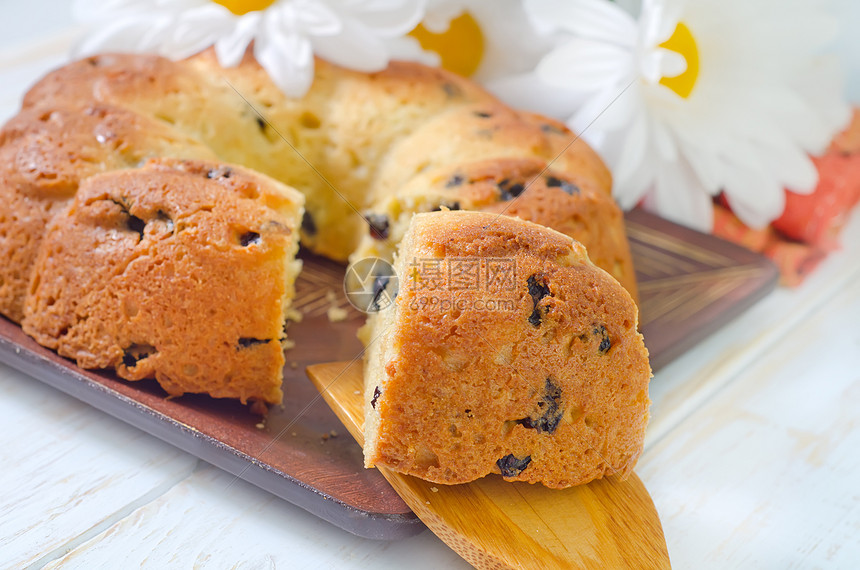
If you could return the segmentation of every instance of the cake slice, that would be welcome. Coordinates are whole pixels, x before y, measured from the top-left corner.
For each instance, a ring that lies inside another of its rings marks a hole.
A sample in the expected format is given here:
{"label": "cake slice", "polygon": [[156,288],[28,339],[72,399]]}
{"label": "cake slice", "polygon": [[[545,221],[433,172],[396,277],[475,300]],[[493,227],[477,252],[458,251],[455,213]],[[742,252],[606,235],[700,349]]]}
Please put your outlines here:
{"label": "cake slice", "polygon": [[69,209],[53,218],[39,253],[24,312],[23,330],[42,344],[75,361],[83,368],[114,369],[120,377],[132,380],[154,377],[169,394],[207,393],[214,397],[280,403],[286,318],[301,262],[295,260],[303,201],[300,193],[265,176],[237,167],[212,162],[153,159],[138,169],[113,171],[88,178],[81,185]]}
{"label": "cake slice", "polygon": [[365,466],[380,465],[438,483],[449,484],[468,482],[494,472],[506,479],[563,488],[613,474],[628,475],[641,452],[649,407],[648,386],[651,375],[647,351],[637,330],[637,308],[629,293],[609,274],[590,263],[583,245],[560,233],[521,219],[481,212],[443,211],[416,215],[399,248],[395,266],[400,285],[393,307],[374,314],[366,329]]}

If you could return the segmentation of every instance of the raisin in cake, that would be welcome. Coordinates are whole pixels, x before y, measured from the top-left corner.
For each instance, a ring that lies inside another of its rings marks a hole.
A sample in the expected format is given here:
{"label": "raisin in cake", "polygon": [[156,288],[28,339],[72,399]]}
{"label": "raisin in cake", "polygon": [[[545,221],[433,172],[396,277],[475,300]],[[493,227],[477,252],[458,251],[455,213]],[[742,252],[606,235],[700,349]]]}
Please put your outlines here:
{"label": "raisin in cake", "polygon": [[23,329],[41,344],[77,361],[82,368],[112,368],[121,377],[132,380],[154,377],[170,395],[203,392],[218,396],[274,403],[281,402],[284,325],[300,263],[295,260],[302,209],[302,195],[278,182],[238,167],[218,163],[155,159],[138,169],[118,170],[85,179],[69,209],[55,217],[49,226],[36,264],[24,312]]}
{"label": "raisin in cake", "polygon": [[[557,229],[585,243],[593,261],[620,281],[636,297],[636,284],[621,214],[611,197],[611,175],[594,151],[560,123],[507,107],[476,84],[455,74],[414,63],[396,62],[378,73],[361,73],[316,60],[314,82],[305,96],[291,99],[279,90],[249,50],[237,66],[223,69],[211,49],[179,62],[152,55],[104,54],[69,63],[39,80],[24,97],[22,109],[0,132],[0,313],[18,323],[24,318],[25,305],[30,305],[28,327],[38,340],[74,356],[82,366],[116,366],[117,345],[107,359],[93,336],[79,336],[74,348],[57,340],[63,327],[36,334],[40,310],[50,322],[65,305],[50,306],[51,295],[28,301],[29,289],[39,291],[36,261],[43,249],[61,257],[55,242],[42,244],[53,218],[72,206],[75,215],[83,212],[81,203],[71,206],[79,187],[88,189],[102,174],[126,170],[116,180],[131,181],[130,171],[143,170],[148,181],[162,176],[164,185],[177,179],[174,170],[143,166],[149,158],[209,160],[212,171],[232,163],[300,190],[307,206],[298,228],[304,248],[339,261],[373,254],[391,258],[414,213],[440,209],[466,209],[511,213]],[[120,364],[120,375],[139,377],[159,360],[149,357],[132,366]],[[92,240],[82,224],[65,221],[63,232],[81,231],[83,241]],[[218,382],[212,384],[212,393],[228,394]],[[101,286],[103,282],[82,280],[77,285]],[[66,262],[100,261],[83,256]]]}
{"label": "raisin in cake", "polygon": [[648,416],[650,367],[641,335],[637,331],[637,308],[629,293],[609,274],[591,264],[582,245],[556,231],[517,218],[477,212],[445,211],[417,214],[401,242],[395,266],[401,284],[393,308],[373,315],[367,330],[365,450],[366,466],[381,465],[439,483],[464,483],[494,472],[509,480],[538,482],[555,489],[583,483],[606,475],[630,473],[641,451]]}

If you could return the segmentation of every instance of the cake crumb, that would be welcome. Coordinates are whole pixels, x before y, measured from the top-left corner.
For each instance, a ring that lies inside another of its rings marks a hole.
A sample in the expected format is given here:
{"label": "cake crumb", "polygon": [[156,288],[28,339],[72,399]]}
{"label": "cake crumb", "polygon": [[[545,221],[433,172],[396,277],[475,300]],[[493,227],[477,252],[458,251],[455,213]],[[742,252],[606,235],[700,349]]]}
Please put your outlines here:
{"label": "cake crumb", "polygon": [[336,430],[332,429],[329,433],[329,434],[331,438],[335,438],[338,437],[338,433]]}
{"label": "cake crumb", "polygon": [[431,487],[430,490],[435,493],[439,491],[439,489],[438,488],[434,486],[435,487]]}
{"label": "cake crumb", "polygon": [[284,350],[289,350],[295,347],[295,343],[296,342],[291,339],[285,339],[281,342]]}
{"label": "cake crumb", "polygon": [[329,322],[340,322],[346,320],[348,316],[348,311],[340,307],[334,305],[328,308],[327,315]]}
{"label": "cake crumb", "polygon": [[291,361],[290,364],[290,368],[295,370],[296,369],[298,368],[298,362],[294,361]]}
{"label": "cake crumb", "polygon": [[293,322],[300,323],[303,319],[303,313],[295,308],[290,308],[286,313],[286,319]]}
{"label": "cake crumb", "polygon": [[358,390],[353,391],[354,395],[359,395],[362,393]]}
{"label": "cake crumb", "polygon": [[260,422],[256,424],[255,425],[256,428],[261,430],[266,428],[264,427],[266,427],[264,422]]}
{"label": "cake crumb", "polygon": [[255,415],[260,416],[264,418],[268,413],[268,407],[264,401],[260,400],[251,400],[250,403],[250,412]]}

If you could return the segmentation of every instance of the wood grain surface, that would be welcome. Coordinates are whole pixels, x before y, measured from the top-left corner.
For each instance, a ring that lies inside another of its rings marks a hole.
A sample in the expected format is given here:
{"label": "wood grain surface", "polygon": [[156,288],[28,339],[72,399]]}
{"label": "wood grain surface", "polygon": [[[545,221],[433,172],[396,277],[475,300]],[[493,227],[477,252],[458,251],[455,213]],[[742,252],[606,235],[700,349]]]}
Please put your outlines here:
{"label": "wood grain surface", "polygon": [[[37,345],[16,325],[0,317],[0,360],[170,443],[251,482],[351,532],[370,538],[398,539],[421,531],[423,526],[403,500],[377,472],[363,469],[360,448],[349,438],[337,436],[342,426],[307,380],[303,369],[311,364],[360,358],[363,350],[355,335],[365,318],[347,302],[343,289],[344,266],[303,252],[304,268],[297,281],[294,306],[302,315],[302,321],[291,323],[287,332],[296,345],[286,353],[287,363],[284,369],[284,404],[272,407],[264,420],[236,402],[192,394],[170,400],[153,380],[126,382],[107,372],[81,370],[70,361]],[[776,275],[772,265],[762,257],[715,238],[688,230],[638,210],[627,215],[640,285],[641,327],[654,365],[663,365],[707,336],[774,287]],[[696,295],[678,295],[678,284],[694,282]],[[328,315],[339,313],[343,320],[332,321]]]}
{"label": "wood grain surface", "polygon": [[[625,480],[613,477],[562,490],[549,489],[541,485],[504,481],[500,476],[490,475],[468,484],[454,485],[435,484],[379,466],[377,468],[421,520],[441,539],[473,566],[480,569],[557,568],[670,568],[669,559],[658,514],[648,493],[635,473]],[[340,362],[310,366],[307,373],[325,399],[358,442],[363,444],[363,375],[361,362]]]}
{"label": "wood grain surface", "polygon": [[[860,300],[856,295],[860,274],[860,210],[840,237],[844,247],[830,256],[799,289],[779,289],[657,371],[651,384],[652,420],[646,435],[646,449],[636,469],[657,505],[675,568],[855,568],[860,557],[860,497],[857,492],[860,464],[856,410],[860,408]],[[255,568],[460,570],[468,565],[429,531],[394,541],[366,540],[329,523],[149,435],[34,380],[34,376],[0,363],[0,456],[3,460],[0,511],[0,568]],[[34,0],[16,13],[33,13],[28,21],[8,17],[3,20],[32,39],[27,46],[10,45],[7,34],[0,35],[0,118],[12,117],[28,84],[66,59],[77,32],[52,36],[43,14],[70,12],[66,0]],[[0,7],[0,15],[7,16],[10,5]]]}

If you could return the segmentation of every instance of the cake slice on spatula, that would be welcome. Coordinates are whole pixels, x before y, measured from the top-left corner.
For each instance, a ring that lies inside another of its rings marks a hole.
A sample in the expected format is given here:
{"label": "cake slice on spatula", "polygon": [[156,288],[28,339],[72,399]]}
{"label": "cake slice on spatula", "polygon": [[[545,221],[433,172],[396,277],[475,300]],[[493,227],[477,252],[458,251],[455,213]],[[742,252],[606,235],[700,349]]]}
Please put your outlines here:
{"label": "cake slice on spatula", "polygon": [[364,334],[368,347],[365,369],[365,462],[444,484],[466,483],[495,472],[510,481],[526,481],[557,489],[582,484],[605,475],[629,475],[641,452],[648,415],[648,385],[651,375],[647,351],[637,328],[637,307],[628,293],[613,277],[590,262],[584,247],[567,236],[537,224],[498,214],[458,211],[444,211],[416,215],[399,247],[395,268],[400,284],[393,307],[374,313]]}

